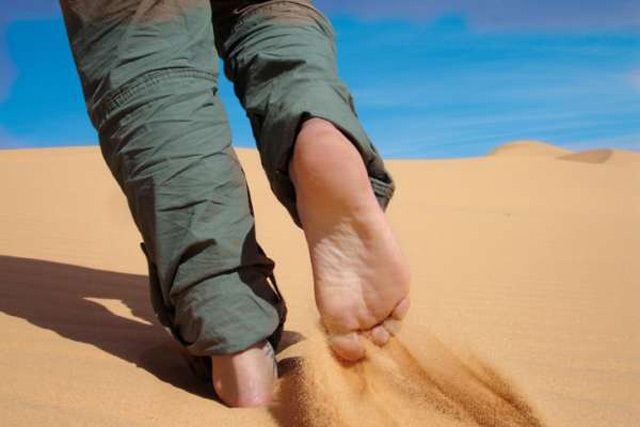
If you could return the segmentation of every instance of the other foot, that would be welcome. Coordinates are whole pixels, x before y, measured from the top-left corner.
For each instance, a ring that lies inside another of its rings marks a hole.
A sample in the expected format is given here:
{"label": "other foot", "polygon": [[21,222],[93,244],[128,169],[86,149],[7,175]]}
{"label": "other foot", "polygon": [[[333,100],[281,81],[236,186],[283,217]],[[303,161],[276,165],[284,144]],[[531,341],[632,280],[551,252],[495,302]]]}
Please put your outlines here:
{"label": "other foot", "polygon": [[267,341],[263,341],[242,352],[228,355],[218,355],[212,356],[212,367],[213,385],[217,394],[224,403],[231,407],[247,407],[264,406],[270,403],[277,375],[277,369],[273,349]]}

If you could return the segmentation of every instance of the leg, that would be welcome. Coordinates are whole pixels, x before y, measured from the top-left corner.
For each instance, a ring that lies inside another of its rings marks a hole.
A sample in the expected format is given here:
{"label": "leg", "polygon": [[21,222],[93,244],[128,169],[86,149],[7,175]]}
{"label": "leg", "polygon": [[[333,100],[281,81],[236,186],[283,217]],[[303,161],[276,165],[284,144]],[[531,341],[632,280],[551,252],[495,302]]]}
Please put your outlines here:
{"label": "leg", "polygon": [[[213,52],[214,41],[209,4],[206,0],[119,1],[107,0],[62,0],[61,4],[91,119],[99,133],[101,150],[111,171],[126,195],[134,219],[143,239],[143,249],[148,259],[152,301],[159,319],[185,347],[190,356],[204,358],[214,366],[213,379],[221,398],[232,406],[261,404],[268,400],[274,379],[273,360],[268,353],[255,351],[256,347],[265,348],[267,338],[276,344],[285,314],[283,300],[269,285],[274,263],[264,255],[256,241],[253,215],[244,176],[231,145],[225,112],[216,94],[216,63]],[[255,377],[234,381],[233,369],[254,366]]]}
{"label": "leg", "polygon": [[350,94],[337,77],[333,33],[326,19],[305,0],[259,2],[231,13],[213,8],[220,52],[225,60],[227,73],[234,82],[236,91],[252,122],[263,164],[275,193],[305,232],[313,267],[316,301],[333,349],[345,359],[356,360],[364,356],[359,337],[362,332],[379,345],[384,344],[408,309],[408,267],[383,212],[393,192],[393,184],[378,154],[358,122]]}

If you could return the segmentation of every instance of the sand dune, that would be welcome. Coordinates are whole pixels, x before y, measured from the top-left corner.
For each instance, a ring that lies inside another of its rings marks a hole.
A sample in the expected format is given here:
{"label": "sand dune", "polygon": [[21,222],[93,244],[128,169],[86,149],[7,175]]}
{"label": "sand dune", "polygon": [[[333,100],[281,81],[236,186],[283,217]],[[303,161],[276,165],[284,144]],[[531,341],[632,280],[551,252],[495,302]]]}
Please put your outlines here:
{"label": "sand dune", "polygon": [[514,141],[497,147],[491,151],[490,155],[495,156],[520,156],[529,157],[533,156],[554,157],[558,157],[564,155],[571,154],[571,151],[545,142],[532,140],[523,140],[519,141]]}
{"label": "sand dune", "polygon": [[635,426],[640,418],[640,333],[640,265],[637,260],[640,249],[640,170],[637,153],[605,150],[574,153],[539,142],[521,142],[496,149],[491,157],[468,159],[388,162],[399,188],[388,212],[413,268],[412,309],[402,334],[383,349],[369,348],[367,361],[351,366],[332,358],[318,329],[303,238],[269,192],[255,150],[238,150],[253,193],[259,239],[276,262],[280,285],[290,307],[290,318],[278,356],[281,378],[276,404],[269,409],[229,410],[214,400],[209,386],[192,376],[177,346],[156,322],[147,300],[146,267],[123,197],[103,164],[97,147],[8,151],[0,152],[0,178],[3,200],[0,212],[0,324],[6,336],[0,347],[0,423],[4,426],[45,425],[264,426]]}
{"label": "sand dune", "polygon": [[522,141],[516,141],[501,145],[492,150],[489,156],[506,157],[522,157],[526,158],[539,157],[555,158],[572,161],[595,164],[612,163],[636,163],[640,162],[640,152],[634,152],[629,150],[617,149],[599,149],[585,150],[578,152],[574,152],[545,142],[532,140],[524,140]]}

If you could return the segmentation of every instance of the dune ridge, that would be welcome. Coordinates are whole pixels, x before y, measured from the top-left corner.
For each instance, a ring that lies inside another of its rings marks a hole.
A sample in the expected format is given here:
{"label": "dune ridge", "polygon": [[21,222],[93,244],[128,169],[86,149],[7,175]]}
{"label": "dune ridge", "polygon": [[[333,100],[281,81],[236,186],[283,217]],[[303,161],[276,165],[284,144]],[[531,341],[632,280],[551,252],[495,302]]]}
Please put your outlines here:
{"label": "dune ridge", "polygon": [[640,153],[628,150],[598,149],[586,150],[580,152],[563,155],[558,157],[560,159],[594,164],[611,163],[619,164],[640,163]]}
{"label": "dune ridge", "polygon": [[640,162],[640,152],[635,152],[630,150],[618,149],[607,149],[609,148],[583,150],[576,152],[541,141],[531,140],[523,140],[506,143],[498,146],[491,151],[487,156],[502,157],[518,157],[529,158],[540,157],[552,159],[558,159],[593,164],[611,163],[620,164],[636,163]]}
{"label": "dune ridge", "polygon": [[506,143],[498,146],[489,153],[489,156],[496,156],[503,157],[507,156],[526,157],[545,157],[554,158],[573,153],[572,151],[542,141],[532,140],[519,140]]}

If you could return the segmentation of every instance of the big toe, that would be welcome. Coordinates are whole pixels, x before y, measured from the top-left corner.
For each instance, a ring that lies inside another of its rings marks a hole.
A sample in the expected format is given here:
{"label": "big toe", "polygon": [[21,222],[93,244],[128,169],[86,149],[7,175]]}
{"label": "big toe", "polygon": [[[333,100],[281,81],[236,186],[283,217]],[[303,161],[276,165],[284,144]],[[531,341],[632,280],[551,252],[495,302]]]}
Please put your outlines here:
{"label": "big toe", "polygon": [[331,335],[329,338],[329,343],[333,351],[340,357],[345,360],[354,362],[363,358],[365,353],[364,349],[357,332],[349,332],[351,333]]}
{"label": "big toe", "polygon": [[401,320],[405,318],[410,306],[410,301],[408,296],[404,298],[403,298],[395,307],[391,314],[392,319]]}

